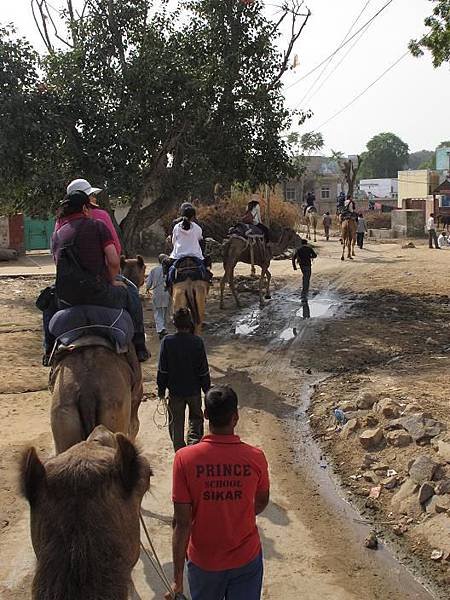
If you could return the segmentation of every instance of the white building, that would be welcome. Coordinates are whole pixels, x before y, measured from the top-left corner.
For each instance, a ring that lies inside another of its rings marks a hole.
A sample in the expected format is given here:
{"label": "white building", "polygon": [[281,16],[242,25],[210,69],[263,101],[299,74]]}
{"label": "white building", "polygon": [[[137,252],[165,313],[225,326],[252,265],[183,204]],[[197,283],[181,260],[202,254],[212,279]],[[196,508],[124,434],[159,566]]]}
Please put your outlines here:
{"label": "white building", "polygon": [[382,179],[362,179],[359,185],[360,191],[366,194],[370,198],[397,198],[398,194],[398,179],[380,178]]}

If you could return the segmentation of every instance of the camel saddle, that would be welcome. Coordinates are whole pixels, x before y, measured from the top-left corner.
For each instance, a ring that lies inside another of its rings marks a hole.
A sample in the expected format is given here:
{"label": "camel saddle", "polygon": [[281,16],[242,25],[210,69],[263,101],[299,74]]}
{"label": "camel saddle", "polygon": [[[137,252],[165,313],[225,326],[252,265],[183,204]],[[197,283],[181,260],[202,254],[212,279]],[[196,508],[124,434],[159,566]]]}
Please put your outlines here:
{"label": "camel saddle", "polygon": [[183,257],[173,262],[168,271],[167,282],[167,287],[171,287],[175,283],[179,283],[189,279],[195,281],[200,280],[209,281],[204,261],[198,258],[188,256],[190,257]]}
{"label": "camel saddle", "polygon": [[240,222],[230,228],[228,232],[230,237],[242,239],[247,242],[249,241],[255,243],[261,241],[264,243],[264,235],[261,231],[257,226],[252,224],[248,224]]}
{"label": "camel saddle", "polygon": [[134,326],[131,317],[125,309],[117,309],[91,305],[78,305],[56,312],[50,322],[49,329],[52,335],[56,338],[57,350],[70,351],[85,346],[102,345],[109,348],[118,353],[126,353],[134,335]]}

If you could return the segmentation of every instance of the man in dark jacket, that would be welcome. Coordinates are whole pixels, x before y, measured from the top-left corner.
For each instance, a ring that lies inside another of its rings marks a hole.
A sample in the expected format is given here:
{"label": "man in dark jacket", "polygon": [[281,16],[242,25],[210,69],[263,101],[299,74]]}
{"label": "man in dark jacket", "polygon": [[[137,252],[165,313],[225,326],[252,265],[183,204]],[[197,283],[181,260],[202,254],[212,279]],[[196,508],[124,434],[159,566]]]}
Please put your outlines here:
{"label": "man in dark jacket", "polygon": [[188,310],[183,308],[176,311],[173,320],[177,333],[165,337],[161,344],[157,378],[158,394],[160,398],[164,398],[168,388],[169,431],[173,444],[175,452],[186,445],[184,434],[185,414],[186,404],[189,408],[189,420],[188,445],[198,443],[203,436],[204,428],[201,392],[207,393],[211,385],[208,362],[204,345],[202,338],[193,334],[194,327]]}
{"label": "man in dark jacket", "polygon": [[300,248],[297,249],[292,258],[292,265],[294,270],[297,270],[297,263],[298,263],[302,272],[303,278],[301,297],[303,300],[307,300],[310,284],[312,260],[317,257],[317,255],[312,247],[308,246],[308,243],[306,239],[302,239]]}

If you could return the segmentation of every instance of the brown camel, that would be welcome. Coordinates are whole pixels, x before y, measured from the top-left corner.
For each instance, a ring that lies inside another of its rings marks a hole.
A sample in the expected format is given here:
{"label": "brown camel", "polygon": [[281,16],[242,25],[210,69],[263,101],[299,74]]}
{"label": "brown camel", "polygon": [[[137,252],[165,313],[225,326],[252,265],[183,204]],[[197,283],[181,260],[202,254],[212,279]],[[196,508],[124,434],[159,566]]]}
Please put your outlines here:
{"label": "brown camel", "polygon": [[[263,289],[264,279],[266,279],[266,289],[265,298],[270,300],[270,288],[271,274],[269,270],[271,260],[274,255],[280,254],[290,247],[294,247],[300,238],[293,229],[288,228],[284,228],[281,233],[277,241],[266,244],[260,241],[256,242],[254,248],[254,263],[261,268],[259,288],[260,306],[264,306],[263,293]],[[239,237],[232,236],[224,243],[223,252],[223,257],[224,274],[220,283],[220,308],[223,308],[223,300],[225,284],[228,282],[238,308],[240,305],[234,282],[234,270],[238,262],[243,262],[247,264],[252,264],[251,254],[249,246],[249,242]]]}
{"label": "brown camel", "polygon": [[348,252],[347,257],[352,260],[355,255],[356,231],[356,220],[352,218],[341,221],[341,233],[342,253],[341,260],[344,261],[345,249],[347,246]]}
{"label": "brown camel", "polygon": [[136,258],[130,259],[125,258],[125,256],[120,256],[120,265],[122,274],[139,288],[144,284],[145,278],[145,272],[146,266],[143,258],[141,255],[137,255]]}
{"label": "brown camel", "polygon": [[311,230],[313,230],[314,236],[314,242],[316,242],[317,227],[318,219],[317,215],[317,211],[315,207],[308,207],[305,217],[307,229],[307,239],[311,241]]}
{"label": "brown camel", "polygon": [[139,454],[132,442],[120,433],[115,435],[103,428],[96,428],[87,440],[42,463],[33,447],[26,450],[23,455],[20,476],[22,491],[30,505],[32,544],[38,561],[32,587],[32,600],[128,600],[131,584],[131,572],[140,555],[140,529],[139,516],[142,499],[149,487],[151,470],[147,460]]}
{"label": "brown camel", "polygon": [[173,284],[172,289],[173,309],[174,313],[180,308],[189,308],[194,324],[194,334],[202,336],[202,327],[204,320],[206,301],[210,286],[208,282],[201,280],[194,280],[188,277],[186,280]]}
{"label": "brown camel", "polygon": [[132,345],[126,355],[118,354],[106,347],[93,345],[79,348],[69,353],[63,354],[52,369],[49,383],[52,394],[51,423],[56,452],[60,453],[77,443],[86,440],[96,426],[102,424],[112,431],[127,434],[134,440],[139,430],[138,410],[143,393],[141,368]]}

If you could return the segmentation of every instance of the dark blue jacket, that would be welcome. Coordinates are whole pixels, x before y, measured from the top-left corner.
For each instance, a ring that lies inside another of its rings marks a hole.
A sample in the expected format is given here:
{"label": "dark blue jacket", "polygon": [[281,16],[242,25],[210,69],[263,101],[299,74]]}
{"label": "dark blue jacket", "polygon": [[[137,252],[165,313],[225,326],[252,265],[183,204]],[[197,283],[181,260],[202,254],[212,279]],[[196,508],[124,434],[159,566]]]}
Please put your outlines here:
{"label": "dark blue jacket", "polygon": [[158,394],[164,396],[167,388],[171,396],[189,397],[199,394],[202,389],[205,394],[211,386],[209,368],[205,348],[202,338],[190,333],[178,332],[164,338],[161,344],[157,378]]}

